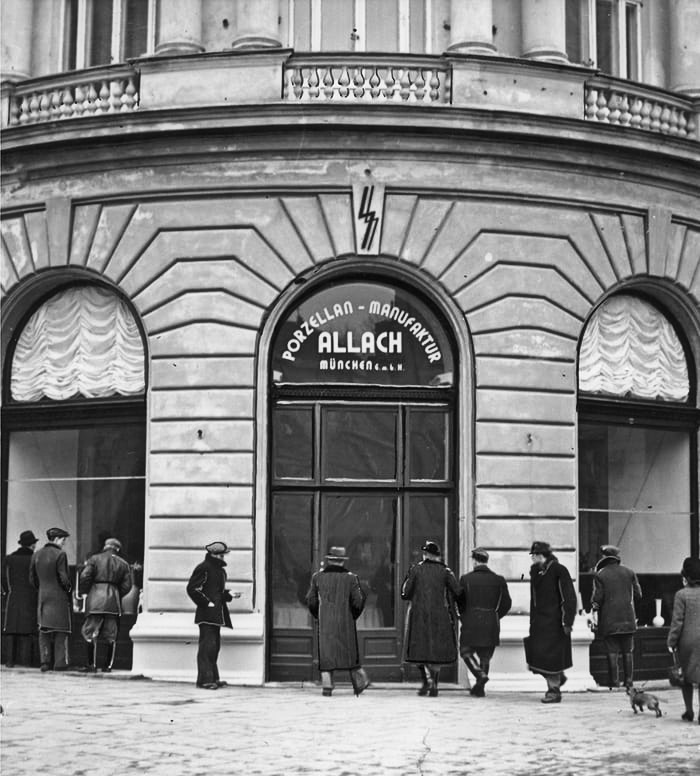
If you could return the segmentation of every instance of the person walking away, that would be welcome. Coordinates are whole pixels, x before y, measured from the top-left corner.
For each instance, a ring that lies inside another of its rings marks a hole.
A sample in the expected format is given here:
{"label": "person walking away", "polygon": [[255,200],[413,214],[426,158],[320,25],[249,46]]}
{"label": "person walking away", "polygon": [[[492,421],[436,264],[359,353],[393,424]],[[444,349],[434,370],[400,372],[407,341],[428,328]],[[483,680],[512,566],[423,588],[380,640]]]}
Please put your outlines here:
{"label": "person walking away", "polygon": [[2,578],[3,595],[7,595],[5,618],[3,629],[6,640],[7,652],[5,666],[9,668],[16,664],[30,667],[33,663],[33,646],[37,630],[37,592],[30,580],[29,571],[34,550],[38,541],[31,530],[21,532],[19,539],[19,548],[5,558],[5,572]]}
{"label": "person walking away", "polygon": [[489,554],[483,547],[477,547],[472,552],[473,570],[460,577],[459,583],[461,594],[458,602],[461,620],[460,643],[460,654],[470,672],[474,675],[476,681],[469,694],[476,697],[484,697],[485,693],[484,687],[489,680],[490,663],[496,648],[500,643],[500,621],[510,610],[512,603],[505,578],[495,573],[488,566]]}
{"label": "person walking away", "polygon": [[122,547],[121,542],[115,538],[106,538],[101,552],[93,555],[88,559],[79,576],[79,593],[86,596],[86,616],[81,631],[83,637],[88,645],[88,663],[84,670],[88,672],[96,672],[98,645],[100,641],[107,642],[107,652],[102,672],[110,672],[114,664],[123,599],[130,592],[133,583],[130,566],[119,554]]}
{"label": "person walking away", "polygon": [[216,541],[205,546],[206,557],[193,571],[187,586],[187,594],[196,605],[195,622],[199,627],[199,640],[197,656],[197,687],[214,691],[227,683],[220,678],[217,664],[221,641],[220,636],[221,627],[232,628],[227,602],[240,597],[240,593],[232,593],[226,589],[226,564],[224,558],[230,551],[224,542]]}
{"label": "person walking away", "polygon": [[622,654],[623,675],[624,685],[628,689],[633,686],[633,641],[636,624],[635,604],[641,600],[642,594],[640,585],[634,571],[621,564],[620,549],[612,545],[603,545],[601,549],[602,555],[595,568],[591,601],[593,620],[598,636],[604,640],[608,665],[610,690],[619,686],[619,654]]}
{"label": "person walking away", "polygon": [[313,573],[306,599],[307,607],[318,623],[317,633],[320,671],[322,680],[322,696],[330,697],[334,688],[334,671],[339,670],[349,670],[354,694],[358,696],[369,686],[370,681],[360,662],[356,625],[356,621],[364,609],[366,594],[360,584],[359,577],[344,567],[348,558],[345,547],[333,546],[325,557],[324,569]]}
{"label": "person walking away", "polygon": [[418,695],[422,696],[437,697],[438,693],[439,673],[442,666],[452,664],[457,658],[455,608],[461,593],[459,585],[452,571],[442,562],[440,546],[434,541],[426,541],[421,548],[423,559],[410,568],[403,583],[401,593],[402,599],[410,601],[407,618],[405,645],[405,661],[417,664],[423,679]]}
{"label": "person walking away", "polygon": [[63,547],[70,534],[62,528],[54,527],[47,531],[48,543],[32,555],[30,566],[30,579],[38,594],[37,618],[39,630],[39,646],[41,671],[46,672],[51,670],[62,671],[70,669],[68,639],[71,632],[71,598],[72,586],[69,576],[68,559]]}
{"label": "person walking away", "polygon": [[547,542],[534,541],[530,551],[533,562],[530,572],[530,632],[525,641],[526,661],[531,672],[543,675],[547,683],[547,690],[542,703],[559,703],[561,699],[561,687],[566,681],[565,670],[572,666],[571,632],[576,612],[577,599],[572,580],[567,568],[559,562]]}
{"label": "person walking away", "polygon": [[678,660],[683,671],[684,683],[681,688],[685,709],[681,719],[692,722],[694,718],[693,703],[693,684],[699,684],[698,693],[699,708],[698,721],[700,725],[700,558],[687,557],[684,561],[681,573],[684,587],[675,594],[672,617],[666,644],[670,652],[677,652]]}

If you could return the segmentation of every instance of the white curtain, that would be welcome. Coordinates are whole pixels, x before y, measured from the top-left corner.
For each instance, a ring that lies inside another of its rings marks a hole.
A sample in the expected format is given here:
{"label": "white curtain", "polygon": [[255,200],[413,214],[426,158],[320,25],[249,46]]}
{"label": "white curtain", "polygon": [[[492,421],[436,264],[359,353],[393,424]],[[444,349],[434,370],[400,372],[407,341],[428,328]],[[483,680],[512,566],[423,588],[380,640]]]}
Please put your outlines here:
{"label": "white curtain", "polygon": [[96,398],[118,395],[132,396],[145,391],[144,354],[142,338],[133,316],[124,301],[112,292],[94,286],[78,286],[59,293],[48,300],[33,314],[21,333],[13,358],[11,380],[11,395],[15,401],[37,401],[43,398],[62,400],[77,396]]}
{"label": "white curtain", "polygon": [[686,401],[689,395],[688,370],[682,345],[670,322],[654,307],[641,299],[630,295],[619,295],[610,298],[597,309],[587,325],[581,345],[579,359],[579,390],[583,392],[641,399],[661,399],[669,401]]}

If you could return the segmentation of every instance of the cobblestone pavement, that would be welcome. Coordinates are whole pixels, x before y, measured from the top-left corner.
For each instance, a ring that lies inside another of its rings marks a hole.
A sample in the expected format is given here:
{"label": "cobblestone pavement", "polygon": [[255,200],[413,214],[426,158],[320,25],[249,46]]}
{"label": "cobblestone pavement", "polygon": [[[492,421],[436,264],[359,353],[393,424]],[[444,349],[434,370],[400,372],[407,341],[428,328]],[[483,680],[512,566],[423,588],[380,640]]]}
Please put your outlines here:
{"label": "cobblestone pavement", "polygon": [[591,774],[652,774],[678,776],[700,774],[700,725],[681,722],[682,704],[680,693],[668,687],[653,691],[662,701],[663,717],[657,719],[649,710],[635,716],[623,692],[565,693],[561,705],[542,705],[538,694],[497,692],[477,700],[461,689],[444,689],[437,699],[416,697],[414,687],[371,688],[357,699],[348,687],[339,687],[332,698],[323,698],[318,687],[226,687],[215,692],[200,690],[189,684],[139,680],[117,675],[41,674],[36,670],[2,668],[2,758],[0,763],[3,776],[128,776],[133,773],[154,776],[238,776],[295,776],[299,774],[331,774],[335,776],[381,776],[478,774],[488,776],[587,776]]}

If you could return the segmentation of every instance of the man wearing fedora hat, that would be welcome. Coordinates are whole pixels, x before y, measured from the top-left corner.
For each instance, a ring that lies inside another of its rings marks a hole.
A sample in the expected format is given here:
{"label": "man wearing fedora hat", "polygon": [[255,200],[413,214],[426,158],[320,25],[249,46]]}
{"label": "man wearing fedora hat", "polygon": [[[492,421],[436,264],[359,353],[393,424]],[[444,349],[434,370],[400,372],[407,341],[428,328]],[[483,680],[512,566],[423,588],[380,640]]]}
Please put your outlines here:
{"label": "man wearing fedora hat", "polygon": [[234,598],[240,597],[240,593],[232,593],[226,589],[226,564],[223,557],[231,551],[224,542],[216,541],[205,546],[206,554],[204,560],[196,566],[192,573],[187,586],[187,594],[196,605],[195,622],[199,628],[199,642],[197,656],[197,687],[214,691],[227,683],[220,679],[217,663],[220,650],[220,627],[233,628],[227,604]]}
{"label": "man wearing fedora hat", "polygon": [[443,665],[455,662],[457,657],[456,636],[456,619],[455,606],[461,595],[460,587],[452,571],[442,562],[440,546],[434,541],[426,541],[421,548],[423,560],[410,568],[402,585],[401,597],[409,602],[404,650],[406,662],[417,664],[422,677],[422,685],[418,691],[419,696],[437,697],[439,673]]}
{"label": "man wearing fedora hat", "polygon": [[34,586],[38,591],[38,615],[40,660],[42,672],[53,670],[66,670],[70,668],[68,646],[68,639],[71,632],[71,597],[72,587],[70,579],[67,556],[63,547],[70,533],[59,527],[54,527],[47,530],[47,544],[32,555],[30,566],[30,578]]}
{"label": "man wearing fedora hat", "polygon": [[319,652],[319,665],[322,681],[322,695],[330,697],[334,688],[334,671],[339,670],[349,670],[355,696],[359,696],[370,684],[369,678],[361,666],[355,621],[363,611],[366,595],[357,576],[344,567],[348,558],[344,547],[333,546],[326,555],[324,569],[313,574],[306,600],[309,610],[318,623],[317,633]]}
{"label": "man wearing fedora hat", "polygon": [[29,578],[31,559],[38,540],[30,529],[21,533],[19,539],[19,548],[5,558],[5,571],[2,577],[2,591],[7,597],[3,631],[6,641],[6,666],[11,667],[15,664],[30,666],[33,662],[33,647],[37,629],[37,593]]}

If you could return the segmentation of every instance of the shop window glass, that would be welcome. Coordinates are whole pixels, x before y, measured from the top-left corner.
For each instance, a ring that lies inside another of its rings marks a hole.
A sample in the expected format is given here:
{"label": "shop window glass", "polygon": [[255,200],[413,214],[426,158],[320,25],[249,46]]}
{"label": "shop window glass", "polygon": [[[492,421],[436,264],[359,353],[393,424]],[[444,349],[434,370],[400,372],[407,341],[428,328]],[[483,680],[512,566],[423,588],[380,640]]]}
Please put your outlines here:
{"label": "shop window glass", "polygon": [[323,474],[325,479],[368,480],[395,480],[397,476],[397,414],[396,410],[360,409],[341,409],[325,408],[323,412],[322,435]]}
{"label": "shop window glass", "polygon": [[278,406],[273,413],[273,442],[275,453],[273,460],[273,478],[278,479],[311,479],[313,475],[313,409],[308,407],[292,407]]}
{"label": "shop window glass", "polygon": [[445,410],[430,410],[411,408],[409,417],[410,481],[443,481],[448,479],[450,475],[447,469],[448,456],[447,451],[450,442],[449,413]]}

